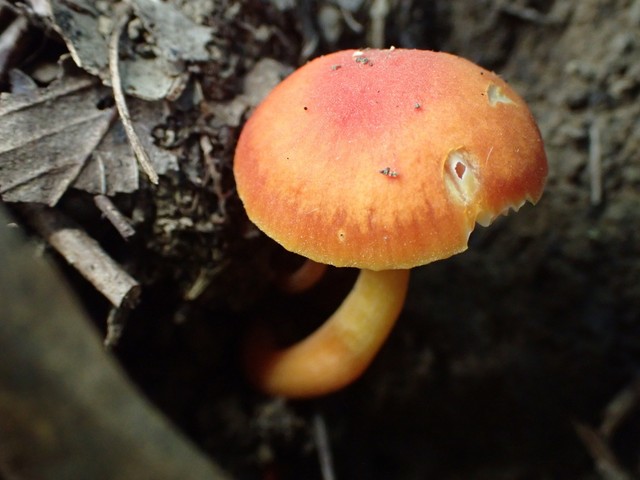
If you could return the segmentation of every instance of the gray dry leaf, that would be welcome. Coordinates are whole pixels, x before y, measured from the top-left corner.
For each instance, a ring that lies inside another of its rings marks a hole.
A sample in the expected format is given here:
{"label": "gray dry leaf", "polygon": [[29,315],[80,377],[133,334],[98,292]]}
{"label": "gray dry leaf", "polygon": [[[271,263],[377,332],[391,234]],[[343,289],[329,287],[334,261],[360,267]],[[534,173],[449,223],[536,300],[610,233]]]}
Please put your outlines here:
{"label": "gray dry leaf", "polygon": [[53,83],[45,89],[28,91],[21,94],[0,93],[0,196],[4,201],[21,202],[35,202],[54,205],[77,177],[86,160],[107,131],[114,116],[113,108],[101,110],[96,107],[105,92],[103,88],[97,86],[95,80],[85,77],[69,77]]}
{"label": "gray dry leaf", "polygon": [[[211,45],[215,33],[213,29],[195,23],[173,5],[155,0],[131,0],[135,12],[155,43],[148,46],[154,55],[130,55],[121,57],[122,85],[126,93],[148,100],[157,100],[178,94],[184,86],[188,74],[184,62],[193,61],[211,61],[221,58],[221,52]],[[108,66],[108,44],[113,22],[110,11],[100,11],[96,5],[109,5],[105,2],[101,4],[88,0],[75,0],[71,2],[59,0],[50,0],[52,24],[63,38],[76,64],[90,73],[99,76],[106,85],[111,83]],[[121,40],[123,46],[128,42],[126,49],[136,52],[125,34]]]}
{"label": "gray dry leaf", "polygon": [[101,17],[101,12],[95,9],[93,2],[77,0],[71,4],[65,1],[51,0],[49,8],[54,27],[63,38],[76,64],[90,73],[98,76],[108,75],[108,41],[106,36],[109,32],[104,32],[105,28],[99,26],[105,24],[106,17]]}
{"label": "gray dry leaf", "polygon": [[245,78],[243,86],[243,92],[230,101],[213,103],[212,107],[215,114],[215,121],[222,125],[227,125],[236,127],[240,125],[244,114],[249,110],[255,108],[279,82],[293,71],[291,67],[283,64],[273,59],[266,58],[257,62]]}
{"label": "gray dry leaf", "polygon": [[[95,194],[102,194],[111,196],[117,193],[130,193],[136,191],[139,185],[139,169],[133,152],[129,144],[121,122],[117,120],[91,155],[74,183],[73,187]],[[178,170],[177,158],[173,154],[156,146],[152,141],[152,130],[164,116],[162,102],[149,102],[129,97],[128,104],[135,129],[143,146],[147,153],[155,170],[159,174],[163,174],[170,170]]]}
{"label": "gray dry leaf", "polygon": [[201,62],[213,60],[223,55],[209,43],[213,41],[214,30],[209,27],[198,25],[170,3],[163,3],[156,0],[132,0],[136,15],[140,18],[147,30],[152,33],[156,43],[165,58],[172,61],[194,61]]}
{"label": "gray dry leaf", "polygon": [[[88,77],[64,77],[44,89],[22,89],[20,94],[0,93],[0,195],[3,200],[13,202],[37,202],[53,206],[70,186],[95,194],[113,195],[117,193],[131,193],[139,187],[139,169],[120,121],[112,121],[115,116],[114,108],[100,109],[96,106],[110,92]],[[129,98],[129,105],[135,129],[157,173],[162,174],[178,168],[176,156],[152,143],[152,130],[164,115],[162,103]],[[23,78],[15,72],[12,77]]]}

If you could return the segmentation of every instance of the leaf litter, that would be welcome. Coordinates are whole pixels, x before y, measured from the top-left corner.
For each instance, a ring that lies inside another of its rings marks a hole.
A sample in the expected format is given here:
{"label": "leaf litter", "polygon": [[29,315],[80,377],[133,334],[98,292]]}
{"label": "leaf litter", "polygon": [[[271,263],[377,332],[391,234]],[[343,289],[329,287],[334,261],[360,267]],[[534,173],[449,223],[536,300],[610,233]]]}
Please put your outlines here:
{"label": "leaf litter", "polygon": [[[197,23],[171,3],[137,0],[122,3],[52,0],[33,0],[26,11],[12,6],[24,18],[57,32],[69,50],[57,63],[39,61],[34,70],[2,72],[9,80],[9,92],[0,93],[0,197],[3,201],[39,204],[55,207],[70,187],[94,195],[94,205],[126,241],[135,234],[134,222],[128,219],[109,198],[117,194],[136,192],[141,187],[140,166],[154,184],[159,175],[178,170],[178,155],[183,147],[158,140],[165,148],[157,145],[154,138],[175,109],[184,108],[185,100],[196,111],[200,107],[211,123],[199,135],[209,135],[207,128],[237,128],[242,118],[289,70],[278,62],[265,59],[250,68],[241,93],[231,100],[221,97],[216,101],[201,104],[202,84],[190,77],[204,65],[208,74],[228,76],[233,70],[227,70],[216,28]],[[63,238],[50,244],[65,258],[73,258],[78,245],[61,228],[58,236],[59,211],[27,205],[20,212],[46,238]],[[99,246],[83,249],[87,262],[73,261],[74,266],[118,308],[129,295],[127,288],[100,285],[103,278],[126,278],[123,271],[114,276],[106,269],[93,277],[91,270],[103,264]],[[220,196],[218,208],[223,210],[228,194],[218,178],[214,178],[214,194]],[[89,244],[92,240],[76,225],[72,238]],[[203,152],[212,163],[220,162],[216,154]],[[148,168],[135,160],[142,155],[148,158]],[[37,72],[43,68],[48,72],[49,84]],[[219,175],[209,164],[208,179]],[[44,223],[50,227],[46,233],[40,228]],[[138,287],[132,278],[130,288]],[[229,65],[238,65],[236,58]],[[201,138],[201,147],[208,144]]]}

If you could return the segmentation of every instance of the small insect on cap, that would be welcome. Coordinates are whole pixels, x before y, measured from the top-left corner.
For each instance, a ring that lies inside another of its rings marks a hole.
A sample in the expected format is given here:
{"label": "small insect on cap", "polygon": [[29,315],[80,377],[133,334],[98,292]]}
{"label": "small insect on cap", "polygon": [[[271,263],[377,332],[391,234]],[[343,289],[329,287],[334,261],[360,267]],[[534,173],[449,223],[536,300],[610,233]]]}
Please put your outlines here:
{"label": "small insect on cap", "polygon": [[294,72],[273,90],[246,123],[237,146],[234,169],[239,195],[251,220],[268,235],[289,250],[321,263],[377,270],[408,268],[450,256],[466,249],[468,238],[476,222],[487,225],[498,215],[512,209],[517,210],[526,200],[535,203],[541,196],[548,169],[539,129],[524,101],[499,76],[461,58],[446,53],[401,49],[375,50],[343,51],[317,58]]}

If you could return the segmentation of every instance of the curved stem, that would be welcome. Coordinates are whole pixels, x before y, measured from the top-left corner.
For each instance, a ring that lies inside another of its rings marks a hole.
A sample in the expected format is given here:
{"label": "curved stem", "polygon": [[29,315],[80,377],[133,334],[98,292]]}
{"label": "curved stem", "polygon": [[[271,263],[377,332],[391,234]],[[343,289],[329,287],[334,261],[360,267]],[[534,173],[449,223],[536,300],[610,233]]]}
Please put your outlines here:
{"label": "curved stem", "polygon": [[263,327],[258,327],[251,333],[245,346],[245,364],[251,380],[258,388],[267,393],[292,398],[312,397],[336,391],[358,378],[371,362],[388,336],[404,304],[409,278],[409,270],[393,270],[376,272],[367,270],[362,270],[350,293],[332,316],[317,330],[302,341],[284,349],[277,349],[270,332]]}
{"label": "curved stem", "polygon": [[323,276],[327,268],[326,264],[319,263],[309,259],[306,259],[304,263],[295,271],[287,275],[283,275],[278,282],[278,286],[283,293],[292,294],[301,293],[313,287]]}

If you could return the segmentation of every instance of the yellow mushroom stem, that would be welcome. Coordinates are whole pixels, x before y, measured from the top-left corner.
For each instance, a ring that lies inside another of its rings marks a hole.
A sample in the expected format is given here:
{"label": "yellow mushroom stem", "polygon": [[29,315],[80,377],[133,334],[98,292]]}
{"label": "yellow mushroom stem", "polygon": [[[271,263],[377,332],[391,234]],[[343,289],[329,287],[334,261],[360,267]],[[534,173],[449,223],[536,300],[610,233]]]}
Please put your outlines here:
{"label": "yellow mushroom stem", "polygon": [[304,263],[296,270],[290,274],[284,275],[278,280],[278,286],[283,293],[294,294],[301,293],[313,287],[323,276],[327,268],[326,264],[319,263],[309,259],[306,259]]}
{"label": "yellow mushroom stem", "polygon": [[256,327],[250,334],[245,347],[245,361],[250,380],[265,393],[291,398],[308,398],[333,392],[355,381],[369,365],[387,338],[401,311],[405,300],[409,278],[409,270],[396,270],[378,271],[362,270],[351,291],[337,310],[324,324],[308,337],[289,347],[278,349],[270,332],[264,327]]}

